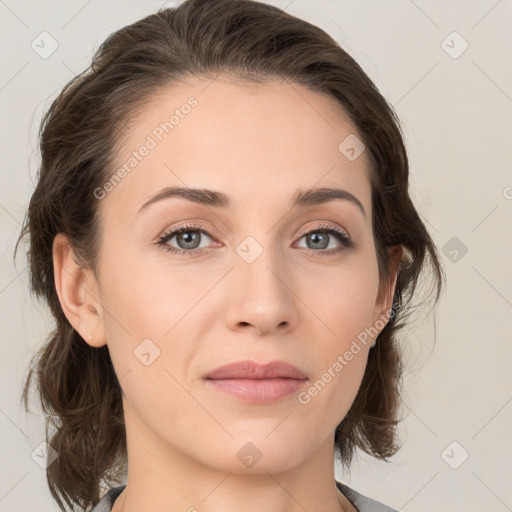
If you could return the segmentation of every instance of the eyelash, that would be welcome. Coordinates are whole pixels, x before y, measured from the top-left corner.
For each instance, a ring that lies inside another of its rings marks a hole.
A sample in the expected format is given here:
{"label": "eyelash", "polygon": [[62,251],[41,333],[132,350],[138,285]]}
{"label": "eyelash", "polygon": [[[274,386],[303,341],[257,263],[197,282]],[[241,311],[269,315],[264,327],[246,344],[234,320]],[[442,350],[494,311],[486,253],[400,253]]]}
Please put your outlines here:
{"label": "eyelash", "polygon": [[[306,249],[311,253],[313,257],[333,256],[353,247],[354,244],[349,235],[335,226],[323,224],[301,234],[299,240],[303,237],[312,233],[327,233],[335,236],[342,245],[342,247],[337,249],[323,250]],[[163,250],[176,254],[185,255],[196,255],[201,254],[210,248],[203,248],[187,250],[176,248],[166,244],[174,235],[189,231],[199,231],[205,234],[209,237],[213,239],[214,237],[210,232],[200,225],[192,224],[186,224],[174,228],[160,236],[158,240],[157,245],[162,247]]]}

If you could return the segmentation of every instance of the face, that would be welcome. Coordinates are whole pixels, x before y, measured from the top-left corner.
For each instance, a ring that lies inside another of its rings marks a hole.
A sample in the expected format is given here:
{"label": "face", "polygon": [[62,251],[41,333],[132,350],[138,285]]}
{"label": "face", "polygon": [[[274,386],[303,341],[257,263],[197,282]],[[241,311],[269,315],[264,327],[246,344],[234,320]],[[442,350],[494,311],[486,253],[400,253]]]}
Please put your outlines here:
{"label": "face", "polygon": [[[300,86],[271,81],[256,86],[230,80],[225,76],[212,81],[195,80],[170,87],[155,96],[124,135],[116,170],[126,167],[99,191],[102,234],[97,275],[101,314],[94,336],[106,342],[122,389],[128,431],[137,432],[137,442],[158,453],[180,454],[208,466],[236,472],[280,471],[297,466],[325,446],[332,450],[334,431],[354,400],[364,372],[372,338],[369,331],[391,304],[378,295],[379,277],[373,237],[369,161],[365,152],[356,158],[339,148],[341,142],[357,133],[333,99]],[[216,367],[243,360],[264,364],[278,359],[296,367],[306,377],[302,380],[278,379],[258,387],[247,381],[234,383],[204,379]],[[342,197],[292,202],[312,188],[342,189]],[[188,189],[188,198],[178,194],[154,197],[169,186]],[[262,456],[253,470],[243,463],[243,454]],[[229,206],[211,194],[191,193],[190,188],[212,191],[226,196]]]}

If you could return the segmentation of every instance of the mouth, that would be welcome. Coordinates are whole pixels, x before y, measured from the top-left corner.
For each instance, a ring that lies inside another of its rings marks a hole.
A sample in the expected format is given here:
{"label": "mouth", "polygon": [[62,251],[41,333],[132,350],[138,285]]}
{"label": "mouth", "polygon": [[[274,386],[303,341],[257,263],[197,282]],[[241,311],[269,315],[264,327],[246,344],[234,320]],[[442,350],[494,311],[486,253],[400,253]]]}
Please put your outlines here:
{"label": "mouth", "polygon": [[265,364],[260,364],[247,360],[236,362],[222,366],[208,373],[204,378],[208,385],[217,390],[246,402],[256,404],[263,404],[272,403],[283,399],[297,392],[309,380],[307,376],[294,366],[282,361],[275,361]]}

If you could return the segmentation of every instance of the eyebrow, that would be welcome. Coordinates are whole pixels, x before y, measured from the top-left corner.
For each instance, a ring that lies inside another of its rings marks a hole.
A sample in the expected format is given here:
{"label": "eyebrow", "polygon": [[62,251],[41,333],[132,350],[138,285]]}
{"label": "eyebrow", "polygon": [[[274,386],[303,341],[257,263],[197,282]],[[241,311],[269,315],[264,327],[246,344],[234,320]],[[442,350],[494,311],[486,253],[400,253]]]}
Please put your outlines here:
{"label": "eyebrow", "polygon": [[[208,206],[230,209],[233,209],[233,201],[224,193],[217,191],[184,187],[171,186],[163,189],[148,199],[141,207],[138,211],[137,215],[156,202],[174,197],[183,198],[196,203]],[[345,200],[350,202],[357,206],[361,212],[366,218],[366,213],[362,204],[354,195],[344,189],[323,187],[304,190],[299,188],[295,193],[291,201],[291,208],[301,207],[324,204],[333,200]]]}

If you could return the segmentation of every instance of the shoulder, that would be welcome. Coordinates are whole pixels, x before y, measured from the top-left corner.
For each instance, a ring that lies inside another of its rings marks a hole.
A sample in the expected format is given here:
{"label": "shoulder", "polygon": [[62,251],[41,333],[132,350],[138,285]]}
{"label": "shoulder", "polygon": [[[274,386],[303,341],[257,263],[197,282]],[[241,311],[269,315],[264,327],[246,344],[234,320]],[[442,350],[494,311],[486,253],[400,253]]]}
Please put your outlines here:
{"label": "shoulder", "polygon": [[121,485],[116,487],[111,488],[103,497],[93,508],[90,512],[110,512],[114,503],[114,502],[121,492],[122,492],[126,485]]}
{"label": "shoulder", "polygon": [[345,485],[337,481],[336,480],[336,484],[338,488],[352,504],[356,507],[359,512],[397,512],[396,510],[389,507],[383,504],[365,496]]}

